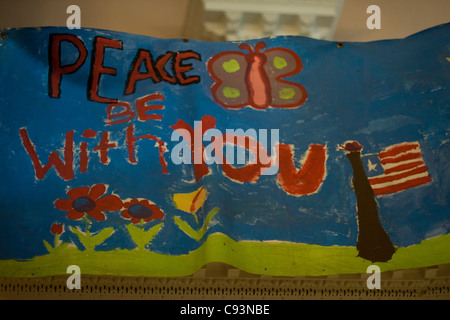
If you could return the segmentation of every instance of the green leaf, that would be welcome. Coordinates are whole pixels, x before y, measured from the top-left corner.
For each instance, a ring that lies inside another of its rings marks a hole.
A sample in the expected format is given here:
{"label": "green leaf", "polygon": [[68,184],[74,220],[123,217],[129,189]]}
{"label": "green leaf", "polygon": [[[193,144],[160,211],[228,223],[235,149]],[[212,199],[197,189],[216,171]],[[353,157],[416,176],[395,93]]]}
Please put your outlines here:
{"label": "green leaf", "polygon": [[144,230],[144,235],[143,240],[145,244],[146,245],[150,243],[154,237],[159,231],[161,228],[163,224],[164,223],[160,223],[150,228],[149,230],[145,231]]}
{"label": "green leaf", "polygon": [[53,250],[53,247],[45,240],[43,240],[44,245],[50,254]]}
{"label": "green leaf", "polygon": [[94,247],[102,243],[111,236],[114,232],[114,228],[110,227],[104,229],[97,234],[91,237],[91,243],[92,243]]}
{"label": "green leaf", "polygon": [[132,239],[135,243],[140,251],[144,249],[143,244],[143,232],[142,228],[140,228],[131,223],[126,226]]}
{"label": "green leaf", "polygon": [[220,210],[220,209],[216,207],[216,208],[212,209],[208,215],[207,216],[202,227],[202,228],[197,231],[192,228],[189,224],[180,218],[176,216],[174,218],[175,223],[179,226],[179,228],[192,238],[198,241],[200,241],[205,234],[208,228],[208,226],[210,222],[213,218]]}
{"label": "green leaf", "polygon": [[148,230],[146,231],[141,227],[139,227],[131,223],[126,226],[129,232],[131,237],[137,246],[139,250],[144,250],[147,245],[152,241],[153,237],[157,234],[161,227],[162,227],[163,223],[158,224],[152,227]]}
{"label": "green leaf", "polygon": [[73,233],[77,235],[81,243],[82,243],[86,250],[92,250],[98,245],[105,241],[105,240],[111,236],[114,231],[113,227],[106,228],[101,231],[95,235],[90,236],[73,227],[69,227],[69,228]]}
{"label": "green leaf", "polygon": [[64,242],[62,243],[53,249],[53,253],[59,253],[65,249],[69,244],[68,242]]}
{"label": "green leaf", "polygon": [[80,237],[82,238],[86,238],[87,236],[82,232],[76,228],[75,228],[71,226],[69,226],[70,231],[75,234],[80,238]]}

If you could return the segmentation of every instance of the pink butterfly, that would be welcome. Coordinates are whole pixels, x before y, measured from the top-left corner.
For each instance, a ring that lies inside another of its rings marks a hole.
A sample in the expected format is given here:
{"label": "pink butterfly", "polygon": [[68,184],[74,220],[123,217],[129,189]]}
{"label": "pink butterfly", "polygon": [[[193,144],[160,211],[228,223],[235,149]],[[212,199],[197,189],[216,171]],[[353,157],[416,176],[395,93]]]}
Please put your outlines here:
{"label": "pink butterfly", "polygon": [[253,49],[249,44],[242,44],[238,47],[249,52],[233,51],[225,51],[217,54],[209,60],[207,66],[210,73],[215,82],[212,87],[212,94],[217,103],[227,108],[237,109],[248,106],[258,109],[265,109],[269,107],[278,108],[297,108],[307,100],[307,94],[305,88],[300,84],[282,79],[299,73],[302,69],[302,63],[300,57],[292,50],[279,47],[266,50],[261,52],[267,45],[263,42],[258,42]]}

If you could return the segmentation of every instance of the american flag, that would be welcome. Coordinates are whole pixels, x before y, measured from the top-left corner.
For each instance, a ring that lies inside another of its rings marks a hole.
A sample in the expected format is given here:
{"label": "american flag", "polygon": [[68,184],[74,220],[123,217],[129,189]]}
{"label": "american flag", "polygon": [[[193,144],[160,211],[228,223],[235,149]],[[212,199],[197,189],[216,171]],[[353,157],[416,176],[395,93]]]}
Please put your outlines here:
{"label": "american flag", "polygon": [[381,195],[399,192],[411,188],[431,182],[431,177],[423,160],[421,152],[421,148],[418,142],[406,142],[390,146],[377,154],[374,154],[363,157],[368,178],[373,190],[376,195]]}

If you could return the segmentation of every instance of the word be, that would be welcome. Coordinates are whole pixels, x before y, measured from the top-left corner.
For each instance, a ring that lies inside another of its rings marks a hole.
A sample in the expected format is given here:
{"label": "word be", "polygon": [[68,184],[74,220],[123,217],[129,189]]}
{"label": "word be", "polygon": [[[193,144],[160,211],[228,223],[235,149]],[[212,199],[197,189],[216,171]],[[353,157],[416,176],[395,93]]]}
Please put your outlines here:
{"label": "word be", "polygon": [[71,274],[68,278],[66,282],[67,287],[71,290],[74,289],[81,289],[81,274],[79,266],[75,265],[69,265],[67,269],[66,273]]}
{"label": "word be", "polygon": [[132,106],[127,102],[122,102],[120,101],[109,104],[106,108],[107,117],[106,120],[107,125],[119,124],[131,121],[136,116],[138,121],[144,122],[150,120],[162,120],[163,115],[159,114],[150,113],[150,111],[157,110],[162,110],[166,107],[162,104],[149,104],[150,102],[157,101],[161,101],[165,100],[164,96],[159,93],[153,93],[140,98],[136,99],[135,106],[136,112],[132,111]]}
{"label": "word be", "polygon": [[[138,49],[134,59],[131,63],[127,77],[123,94],[128,95],[134,93],[136,89],[136,84],[140,81],[150,79],[155,83],[163,81],[173,85],[187,85],[201,82],[199,75],[186,75],[187,72],[193,69],[192,65],[184,62],[190,59],[196,59],[201,61],[201,55],[191,50],[175,52],[168,51],[154,59],[150,51],[145,49]],[[79,38],[74,35],[68,34],[51,34],[49,44],[49,78],[48,95],[53,98],[60,98],[61,92],[61,83],[63,75],[68,75],[77,72],[85,62],[88,55],[88,51],[84,42]],[[117,76],[117,68],[104,65],[106,49],[123,50],[123,44],[121,40],[111,39],[99,36],[96,36],[93,41],[93,47],[91,53],[91,61],[87,83],[87,98],[92,101],[103,103],[108,103],[117,102],[117,98],[106,97],[99,94],[99,85],[102,75],[108,75]],[[64,42],[73,46],[78,52],[78,56],[74,62],[67,64],[63,64],[61,54],[62,50],[61,47]],[[171,73],[167,71],[166,66],[170,67]]]}
{"label": "word be", "polygon": [[68,17],[67,21],[66,22],[67,28],[71,30],[74,29],[80,29],[81,27],[81,10],[79,6],[75,5],[71,5],[67,7],[66,13],[72,13],[72,15]]}
{"label": "word be", "polygon": [[380,272],[381,272],[379,267],[375,265],[371,265],[367,268],[366,272],[371,274],[368,278],[366,282],[367,288],[372,290],[373,289],[381,289],[381,284],[380,280],[381,280]]}
{"label": "word be", "polygon": [[371,5],[367,8],[366,13],[372,15],[367,19],[366,24],[367,28],[371,30],[376,29],[381,29],[381,11],[379,6],[375,5]]}

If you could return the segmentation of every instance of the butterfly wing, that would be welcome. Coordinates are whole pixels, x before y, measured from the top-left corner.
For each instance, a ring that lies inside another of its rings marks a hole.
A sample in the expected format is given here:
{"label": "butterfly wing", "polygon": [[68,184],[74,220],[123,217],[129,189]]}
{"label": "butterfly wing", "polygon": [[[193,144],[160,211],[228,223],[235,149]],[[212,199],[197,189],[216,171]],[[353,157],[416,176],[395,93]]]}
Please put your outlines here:
{"label": "butterfly wing", "polygon": [[249,100],[246,79],[247,62],[244,53],[237,51],[226,51],[217,54],[208,61],[208,70],[215,82],[211,88],[212,94],[216,102],[225,107],[236,109],[247,106]]}
{"label": "butterfly wing", "polygon": [[297,108],[305,102],[307,98],[307,94],[305,89],[301,84],[283,79],[284,78],[294,75],[300,72],[303,67],[300,57],[292,50],[285,48],[272,48],[263,52],[266,56],[267,60],[264,66],[264,68],[270,81],[272,96],[272,101],[271,106],[278,108]]}

